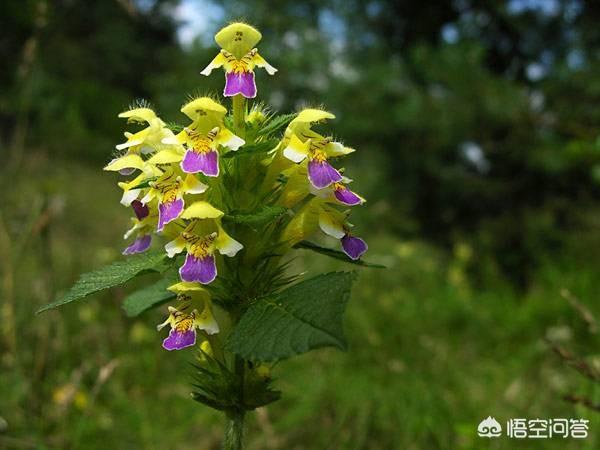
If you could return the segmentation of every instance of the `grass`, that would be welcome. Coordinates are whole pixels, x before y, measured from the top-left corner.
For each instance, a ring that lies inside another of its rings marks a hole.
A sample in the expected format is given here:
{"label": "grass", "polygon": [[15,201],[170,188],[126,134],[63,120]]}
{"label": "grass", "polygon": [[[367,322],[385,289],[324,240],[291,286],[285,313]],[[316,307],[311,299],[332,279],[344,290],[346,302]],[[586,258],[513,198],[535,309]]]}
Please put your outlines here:
{"label": "grass", "polygon": [[[461,255],[451,258],[420,242],[405,242],[386,233],[367,237],[371,246],[370,259],[388,265],[388,270],[362,269],[348,312],[346,326],[351,349],[345,354],[327,348],[281,363],[273,372],[284,399],[249,417],[247,449],[425,449],[593,449],[599,447],[600,416],[560,400],[561,393],[574,391],[597,398],[599,393],[571,369],[561,364],[542,341],[545,335],[559,336],[567,347],[592,356],[597,347],[597,336],[590,336],[576,312],[558,295],[561,288],[568,288],[598,314],[599,305],[592,303],[599,286],[597,245],[589,238],[559,260],[545,262],[528,293],[517,293],[501,282],[482,290],[470,286],[461,270]],[[0,449],[219,449],[223,423],[220,415],[189,399],[189,352],[166,353],[153,326],[162,319],[162,311],[152,311],[134,320],[125,318],[119,305],[127,291],[119,288],[86,301],[35,317],[32,312],[69,286],[79,273],[116,259],[123,244],[119,239],[128,222],[111,177],[96,170],[66,162],[54,163],[34,154],[26,168],[3,189],[0,228],[0,250],[2,254],[2,344],[0,390]],[[502,423],[510,418],[589,418],[591,436],[586,440],[484,440],[476,436],[476,425],[490,414]],[[350,268],[342,263],[302,251],[299,266],[313,272]]]}

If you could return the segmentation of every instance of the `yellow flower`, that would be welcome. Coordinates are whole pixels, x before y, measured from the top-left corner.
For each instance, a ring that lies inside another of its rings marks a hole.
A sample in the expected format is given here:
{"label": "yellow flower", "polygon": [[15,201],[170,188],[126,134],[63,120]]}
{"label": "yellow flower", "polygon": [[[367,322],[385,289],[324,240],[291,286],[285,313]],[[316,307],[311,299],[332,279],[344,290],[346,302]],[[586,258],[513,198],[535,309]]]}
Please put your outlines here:
{"label": "yellow flower", "polygon": [[247,98],[254,98],[257,93],[254,74],[254,67],[264,68],[269,75],[273,75],[278,71],[263,59],[254,46],[259,42],[262,36],[255,28],[243,23],[233,23],[219,31],[215,36],[215,40],[222,50],[200,74],[209,76],[213,70],[222,66],[225,71],[226,81],[224,92],[224,96],[229,97],[237,95],[241,95]]}
{"label": "yellow flower", "polygon": [[142,157],[174,146],[181,146],[176,141],[166,145],[163,141],[171,138],[175,135],[155,113],[152,109],[144,107],[132,109],[119,114],[119,118],[126,118],[129,123],[138,123],[147,124],[147,126],[136,133],[124,133],[127,139],[124,143],[116,145],[116,149],[123,152],[122,155],[114,159],[104,167],[104,170],[111,171],[118,171],[122,174],[127,175],[136,170],[146,171],[147,172],[152,169],[146,167],[147,163]]}
{"label": "yellow flower", "polygon": [[182,170],[186,173],[201,173],[210,177],[216,177],[219,173],[219,148],[224,147],[235,151],[246,142],[234,134],[224,126],[223,119],[227,110],[209,97],[203,97],[190,101],[180,109],[192,120],[192,124],[181,131],[177,136],[172,136],[162,141],[167,144],[175,144],[175,147],[159,152],[148,161],[152,164],[162,164],[179,163]]}

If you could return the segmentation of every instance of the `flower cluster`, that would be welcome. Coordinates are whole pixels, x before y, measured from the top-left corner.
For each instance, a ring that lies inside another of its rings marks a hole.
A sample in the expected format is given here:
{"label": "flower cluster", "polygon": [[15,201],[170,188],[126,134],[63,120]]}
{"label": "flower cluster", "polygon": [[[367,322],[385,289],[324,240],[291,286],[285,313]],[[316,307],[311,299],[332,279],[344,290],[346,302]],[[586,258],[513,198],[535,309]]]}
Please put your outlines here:
{"label": "flower cluster", "polygon": [[[234,109],[231,113],[216,99],[208,96],[195,98],[184,104],[180,111],[189,119],[183,126],[167,125],[147,104],[140,105],[118,115],[139,128],[136,133],[125,132],[125,143],[117,145],[117,156],[104,168],[130,178],[118,183],[123,192],[121,203],[132,210],[132,225],[124,237],[132,240],[122,253],[128,255],[143,252],[151,247],[154,234],[165,238],[164,250],[170,259],[184,253],[179,269],[180,281],[169,288],[177,295],[178,307],[170,306],[168,318],[158,328],[169,325],[171,329],[162,346],[169,351],[195,345],[199,329],[204,339],[220,330],[214,317],[211,285],[218,277],[232,275],[223,258],[243,258],[247,265],[255,264],[263,258],[280,257],[319,230],[341,241],[342,250],[354,261],[367,251],[366,242],[350,233],[352,225],[348,222],[349,208],[363,204],[365,200],[348,187],[350,180],[342,169],[335,169],[333,162],[355,151],[327,135],[323,135],[312,129],[335,116],[322,109],[308,108],[301,111],[290,121],[280,139],[275,140],[262,130],[277,119],[262,106],[247,107],[245,99],[257,96],[254,67],[264,68],[271,75],[277,71],[259,55],[255,46],[261,39],[260,33],[248,24],[236,23],[223,28],[214,38],[223,49],[201,74],[209,75],[214,68],[223,67],[225,74],[224,97],[234,97]],[[240,211],[248,215],[256,208],[278,208],[286,211],[278,227],[265,225],[263,230],[246,227],[231,219]]]}

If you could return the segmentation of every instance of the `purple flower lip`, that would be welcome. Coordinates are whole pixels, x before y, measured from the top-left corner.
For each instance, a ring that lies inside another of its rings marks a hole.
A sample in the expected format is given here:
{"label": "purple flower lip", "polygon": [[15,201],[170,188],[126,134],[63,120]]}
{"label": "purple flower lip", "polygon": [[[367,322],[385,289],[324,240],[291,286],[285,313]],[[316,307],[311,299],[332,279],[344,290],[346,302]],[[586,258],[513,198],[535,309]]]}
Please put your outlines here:
{"label": "purple flower lip", "polygon": [[164,339],[162,344],[163,348],[169,351],[175,350],[179,350],[184,348],[189,347],[194,345],[196,341],[196,332],[194,329],[182,331],[179,331],[175,329],[171,329],[168,337]]}
{"label": "purple flower lip", "polygon": [[256,97],[257,91],[255,80],[255,76],[253,72],[228,72],[226,75],[226,82],[223,95],[229,97],[240,94],[247,98],[252,98]]}
{"label": "purple flower lip", "polygon": [[178,270],[182,281],[191,282],[198,282],[204,284],[209,284],[217,277],[217,270],[214,255],[210,254],[204,257],[196,257],[188,253],[183,266]]}
{"label": "purple flower lip", "polygon": [[157,229],[158,232],[162,231],[165,225],[178,218],[182,212],[184,208],[184,203],[183,199],[176,199],[176,200],[159,204],[159,219]]}
{"label": "purple flower lip", "polygon": [[337,184],[334,190],[334,195],[338,201],[342,203],[350,206],[354,206],[360,204],[362,202],[359,196],[343,185],[337,186]]}
{"label": "purple flower lip", "polygon": [[148,206],[143,203],[139,200],[138,201],[137,199],[132,201],[131,205],[138,220],[142,220],[143,219],[149,215],[149,210]]}
{"label": "purple flower lip", "polygon": [[136,169],[134,168],[123,168],[118,171],[119,174],[124,176],[128,176],[135,172]]}
{"label": "purple flower lip", "polygon": [[334,183],[342,180],[341,174],[326,161],[320,162],[316,160],[310,160],[308,164],[308,177],[313,186],[318,189],[322,189]]}
{"label": "purple flower lip", "polygon": [[149,248],[151,244],[152,236],[150,235],[141,235],[130,245],[121,253],[124,255],[129,255],[139,253],[141,253],[145,251]]}
{"label": "purple flower lip", "polygon": [[214,150],[207,152],[198,152],[191,150],[187,150],[180,165],[183,171],[187,173],[196,173],[200,172],[207,176],[214,177],[218,176],[219,172],[219,167],[218,152]]}
{"label": "purple flower lip", "polygon": [[341,240],[342,247],[345,253],[353,260],[357,260],[368,250],[368,246],[364,240],[360,238],[346,234]]}

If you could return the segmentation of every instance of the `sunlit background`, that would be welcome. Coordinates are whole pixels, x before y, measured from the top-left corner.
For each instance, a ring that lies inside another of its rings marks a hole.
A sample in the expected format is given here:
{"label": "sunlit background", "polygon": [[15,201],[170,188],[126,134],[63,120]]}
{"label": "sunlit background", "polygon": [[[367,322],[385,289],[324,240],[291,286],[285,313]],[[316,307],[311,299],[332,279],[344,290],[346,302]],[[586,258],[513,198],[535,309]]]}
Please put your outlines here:
{"label": "sunlit background", "polygon": [[[549,342],[571,351],[596,373],[600,373],[596,316],[600,316],[597,296],[600,289],[600,2],[589,0],[461,0],[449,1],[371,0],[222,1],[196,0],[9,0],[0,2],[0,157],[0,449],[219,449],[223,423],[220,415],[189,399],[191,352],[166,353],[155,330],[165,311],[153,311],[132,320],[119,307],[128,290],[118,289],[36,317],[34,311],[66,290],[80,273],[119,259],[129,215],[119,204],[117,177],[101,170],[122,138],[123,124],[116,115],[137,99],[147,99],[167,121],[181,121],[180,105],[191,95],[220,92],[225,81],[221,73],[203,78],[199,73],[218,51],[211,36],[228,21],[243,19],[262,30],[261,54],[280,71],[273,77],[257,72],[259,99],[282,113],[323,104],[337,116],[330,131],[358,151],[348,159],[348,172],[356,175],[353,187],[369,201],[354,213],[354,222],[371,247],[366,259],[387,265],[388,270],[362,269],[345,321],[350,351],[321,350],[280,364],[273,372],[284,399],[257,412],[249,421],[248,449],[445,449],[478,449],[490,444],[477,436],[477,424],[490,414],[502,423],[510,418],[589,418],[591,434],[587,440],[493,441],[493,448],[596,449],[600,444],[600,415],[589,407],[600,404],[600,385],[581,375],[551,350]],[[301,254],[300,263],[310,272],[350,268],[312,254]],[[139,287],[152,277],[135,281]]]}

